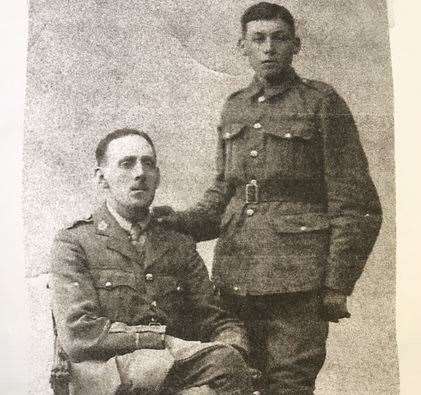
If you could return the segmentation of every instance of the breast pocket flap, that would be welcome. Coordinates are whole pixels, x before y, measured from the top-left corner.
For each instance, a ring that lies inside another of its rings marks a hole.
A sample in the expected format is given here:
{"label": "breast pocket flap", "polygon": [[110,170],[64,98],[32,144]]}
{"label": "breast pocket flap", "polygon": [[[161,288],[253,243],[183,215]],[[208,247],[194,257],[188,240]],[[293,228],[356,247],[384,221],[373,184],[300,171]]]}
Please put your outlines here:
{"label": "breast pocket flap", "polygon": [[136,289],[136,281],[135,277],[133,273],[109,269],[111,270],[100,270],[92,271],[92,275],[96,288],[108,289],[112,289],[118,287],[126,286],[131,288]]}
{"label": "breast pocket flap", "polygon": [[268,124],[265,129],[267,133],[280,138],[288,140],[299,139],[305,140],[309,140],[313,138],[315,134],[315,130],[314,126],[312,122],[306,121],[287,121],[283,120],[283,121],[276,122]]}
{"label": "breast pocket flap", "polygon": [[227,124],[220,127],[220,129],[221,135],[224,140],[228,140],[232,139],[236,137],[242,132],[245,127],[245,125],[240,123],[233,123],[231,124]]}

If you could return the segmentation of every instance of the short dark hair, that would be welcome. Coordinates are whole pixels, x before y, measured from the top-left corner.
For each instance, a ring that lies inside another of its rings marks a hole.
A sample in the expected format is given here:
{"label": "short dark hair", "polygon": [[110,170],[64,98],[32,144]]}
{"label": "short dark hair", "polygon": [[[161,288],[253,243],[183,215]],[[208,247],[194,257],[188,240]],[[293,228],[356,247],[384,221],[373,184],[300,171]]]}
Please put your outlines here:
{"label": "short dark hair", "polygon": [[247,30],[247,23],[251,21],[260,20],[271,20],[279,18],[288,24],[291,28],[294,35],[295,35],[295,22],[294,18],[288,9],[284,7],[277,4],[266,2],[260,2],[249,7],[244,13],[241,18],[242,33],[245,34]]}
{"label": "short dark hair", "polygon": [[137,135],[145,139],[151,147],[155,158],[156,158],[156,152],[155,147],[151,138],[146,132],[141,131],[134,129],[126,128],[118,129],[108,134],[100,140],[95,151],[96,162],[98,166],[104,163],[109,143],[114,140],[123,137],[133,135]]}

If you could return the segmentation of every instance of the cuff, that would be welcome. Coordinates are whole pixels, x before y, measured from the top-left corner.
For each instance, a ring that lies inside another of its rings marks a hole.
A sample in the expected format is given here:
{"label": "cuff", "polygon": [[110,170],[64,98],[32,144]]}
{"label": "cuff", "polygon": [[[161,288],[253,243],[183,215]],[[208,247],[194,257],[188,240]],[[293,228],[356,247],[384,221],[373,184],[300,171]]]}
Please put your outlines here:
{"label": "cuff", "polygon": [[135,349],[165,349],[165,341],[166,325],[144,325],[130,326],[124,323],[119,322],[115,322],[110,326],[109,333],[122,333],[131,334],[135,344]]}

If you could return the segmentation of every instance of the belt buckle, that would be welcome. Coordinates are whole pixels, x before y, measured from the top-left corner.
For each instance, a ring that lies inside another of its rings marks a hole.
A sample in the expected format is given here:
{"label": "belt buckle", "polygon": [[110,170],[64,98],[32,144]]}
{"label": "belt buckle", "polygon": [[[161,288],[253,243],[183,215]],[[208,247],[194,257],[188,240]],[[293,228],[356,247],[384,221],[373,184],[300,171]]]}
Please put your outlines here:
{"label": "belt buckle", "polygon": [[250,183],[246,184],[245,191],[245,197],[246,203],[250,204],[251,203],[258,203],[259,201],[259,188],[256,180],[251,180]]}

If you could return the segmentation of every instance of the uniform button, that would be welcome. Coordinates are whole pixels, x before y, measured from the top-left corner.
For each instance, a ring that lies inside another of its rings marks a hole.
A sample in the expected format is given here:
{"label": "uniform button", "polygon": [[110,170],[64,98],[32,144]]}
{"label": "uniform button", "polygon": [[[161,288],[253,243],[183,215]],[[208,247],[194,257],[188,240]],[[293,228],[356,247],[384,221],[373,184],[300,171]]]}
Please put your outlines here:
{"label": "uniform button", "polygon": [[261,97],[257,97],[259,98],[257,99],[259,103],[261,103],[265,101],[267,99],[263,96],[259,96]]}
{"label": "uniform button", "polygon": [[254,395],[261,395],[261,392],[259,391],[255,391],[251,394]]}
{"label": "uniform button", "polygon": [[105,284],[106,287],[109,287],[113,284],[109,281],[107,281]]}
{"label": "uniform button", "polygon": [[237,292],[239,291],[239,287],[238,286],[234,286],[233,289],[236,293]]}
{"label": "uniform button", "polygon": [[301,226],[300,229],[302,231],[306,231],[307,229],[307,227],[305,226]]}
{"label": "uniform button", "polygon": [[292,137],[291,133],[287,133],[283,135],[285,136],[284,137],[289,139],[290,138]]}
{"label": "uniform button", "polygon": [[148,272],[145,276],[145,279],[148,281],[152,281],[153,279],[153,274],[149,273]]}
{"label": "uniform button", "polygon": [[151,322],[155,322],[155,318],[153,316],[150,320]]}
{"label": "uniform button", "polygon": [[367,213],[363,216],[368,217],[370,217],[370,215],[371,214]]}
{"label": "uniform button", "polygon": [[152,307],[156,308],[157,306],[157,302],[156,301],[152,301],[151,304]]}
{"label": "uniform button", "polygon": [[259,129],[263,126],[258,122],[254,124],[253,127],[253,128],[258,129]]}
{"label": "uniform button", "polygon": [[250,156],[253,157],[257,157],[258,156],[258,152],[256,150],[252,150],[251,152],[250,150]]}
{"label": "uniform button", "polygon": [[247,216],[252,216],[254,214],[254,210],[252,209],[247,209],[246,212]]}
{"label": "uniform button", "polygon": [[231,136],[230,133],[226,132],[225,134],[224,132],[224,138],[229,138]]}
{"label": "uniform button", "polygon": [[182,291],[182,287],[181,286],[177,286],[176,288],[177,292],[181,292]]}

